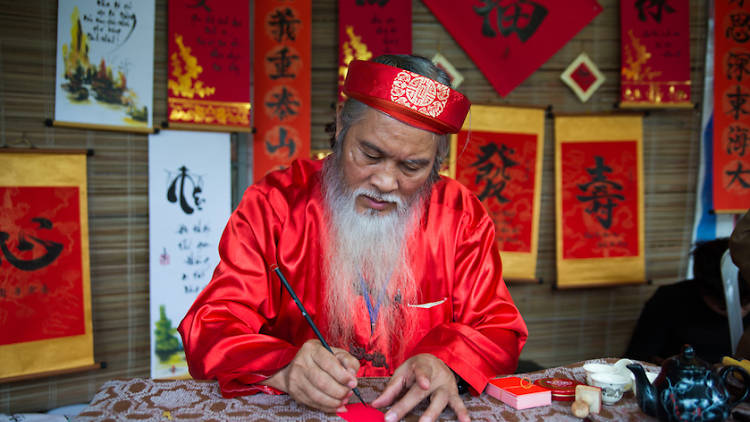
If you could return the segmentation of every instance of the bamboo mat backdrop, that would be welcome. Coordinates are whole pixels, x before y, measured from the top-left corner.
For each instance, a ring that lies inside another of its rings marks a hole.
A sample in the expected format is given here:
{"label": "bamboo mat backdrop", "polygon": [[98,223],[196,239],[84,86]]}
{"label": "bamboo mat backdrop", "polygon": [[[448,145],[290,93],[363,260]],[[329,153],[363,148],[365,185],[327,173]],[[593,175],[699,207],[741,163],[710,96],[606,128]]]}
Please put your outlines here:
{"label": "bamboo mat backdrop", "polygon": [[[106,369],[77,374],[0,384],[0,413],[44,410],[64,405],[89,401],[104,381],[117,377],[148,377],[149,368],[147,153],[147,135],[45,127],[43,121],[54,116],[56,25],[56,2],[50,0],[0,1],[0,144],[13,143],[25,136],[37,147],[94,149],[95,155],[88,160],[90,245],[95,359],[106,362]],[[700,112],[689,110],[654,110],[644,119],[644,150],[647,277],[653,280],[652,285],[561,291],[551,289],[555,276],[553,121],[547,118],[537,276],[543,278],[544,284],[512,284],[510,290],[529,327],[530,338],[521,358],[549,367],[597,357],[614,357],[622,354],[643,304],[657,286],[679,280],[685,271],[690,243],[700,142]],[[419,0],[413,0],[413,53],[430,57],[439,50],[467,77],[461,89],[474,103],[553,106],[553,112],[611,112],[619,96],[619,1],[598,0],[605,10],[506,98],[500,98],[471,61]],[[324,126],[332,121],[337,79],[337,12],[335,0],[316,0],[313,5],[312,148],[328,147]],[[584,50],[608,78],[588,103],[582,104],[558,78],[566,66]],[[166,0],[156,0],[154,124],[166,120]],[[692,101],[702,102],[706,27],[706,0],[692,0],[691,35]]]}

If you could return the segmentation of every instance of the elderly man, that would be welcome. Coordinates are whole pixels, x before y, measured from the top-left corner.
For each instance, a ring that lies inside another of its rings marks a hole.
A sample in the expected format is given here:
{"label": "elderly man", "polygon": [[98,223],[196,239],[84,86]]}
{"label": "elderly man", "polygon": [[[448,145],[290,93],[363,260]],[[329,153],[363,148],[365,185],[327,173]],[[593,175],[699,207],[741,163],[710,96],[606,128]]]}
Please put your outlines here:
{"label": "elderly man", "polygon": [[[217,378],[225,397],[261,392],[272,393],[286,392],[297,401],[326,412],[343,411],[360,376],[391,376],[383,393],[371,403],[375,407],[392,406],[384,417],[389,421],[399,420],[426,397],[431,400],[422,420],[434,420],[449,405],[462,421],[470,420],[457,388],[465,382],[475,394],[482,391],[490,377],[513,372],[527,336],[527,329],[501,277],[501,265],[492,222],[475,195],[455,181],[437,175],[449,150],[447,134],[459,131],[470,105],[465,97],[447,86],[447,75],[420,56],[382,56],[372,62],[352,61],[343,90],[349,97],[338,115],[333,153],[323,161],[297,160],[286,170],[274,172],[250,187],[229,221],[219,245],[221,260],[208,287],[201,293],[179,327],[192,375],[197,378]],[[325,349],[270,269],[277,264],[328,341],[334,347],[334,355]]]}

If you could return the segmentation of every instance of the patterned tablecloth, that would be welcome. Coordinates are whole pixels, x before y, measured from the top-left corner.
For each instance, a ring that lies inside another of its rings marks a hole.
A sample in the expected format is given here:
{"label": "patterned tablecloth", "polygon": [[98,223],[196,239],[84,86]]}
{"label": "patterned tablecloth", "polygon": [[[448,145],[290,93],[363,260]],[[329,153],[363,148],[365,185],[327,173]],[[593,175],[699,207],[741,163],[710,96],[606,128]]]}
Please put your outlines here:
{"label": "patterned tablecloth", "polygon": [[[136,378],[111,380],[105,383],[94,397],[88,407],[79,414],[75,421],[324,421],[328,420],[343,421],[338,416],[326,414],[299,404],[286,395],[276,396],[260,394],[232,399],[222,399],[217,383],[212,381],[181,380],[177,381]],[[477,397],[464,396],[472,421],[582,421],[572,415],[569,402],[554,402],[549,406],[521,410],[517,410],[483,393]],[[589,421],[656,421],[643,413],[638,408],[632,392],[627,392],[621,400],[613,405],[603,405],[600,413],[589,417]],[[605,362],[603,358],[521,375],[533,381],[545,377],[565,377],[585,382],[585,373],[581,365],[588,362]],[[362,378],[358,385],[365,401],[372,401],[384,387],[387,378]],[[406,417],[406,421],[417,421],[418,417],[427,407],[424,403]],[[455,414],[449,408],[441,416],[441,420],[455,420]]]}

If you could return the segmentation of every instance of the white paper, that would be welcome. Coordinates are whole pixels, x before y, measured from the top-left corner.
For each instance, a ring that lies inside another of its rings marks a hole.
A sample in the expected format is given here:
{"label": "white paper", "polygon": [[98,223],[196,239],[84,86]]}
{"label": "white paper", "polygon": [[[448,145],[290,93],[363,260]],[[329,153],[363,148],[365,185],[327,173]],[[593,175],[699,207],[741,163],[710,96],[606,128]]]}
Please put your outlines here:
{"label": "white paper", "polygon": [[[181,341],[179,334],[174,331],[201,290],[207,285],[218,262],[218,243],[231,211],[230,135],[223,133],[172,131],[162,131],[158,134],[149,136],[149,175],[150,293],[151,377],[156,378],[174,377],[188,373],[183,351],[172,353],[165,361],[157,353],[157,326],[171,328],[161,339],[162,344],[170,342]],[[160,316],[162,305],[167,321]]]}
{"label": "white paper", "polygon": [[55,120],[74,123],[143,128],[152,127],[153,95],[154,27],[155,0],[59,0],[58,13]]}

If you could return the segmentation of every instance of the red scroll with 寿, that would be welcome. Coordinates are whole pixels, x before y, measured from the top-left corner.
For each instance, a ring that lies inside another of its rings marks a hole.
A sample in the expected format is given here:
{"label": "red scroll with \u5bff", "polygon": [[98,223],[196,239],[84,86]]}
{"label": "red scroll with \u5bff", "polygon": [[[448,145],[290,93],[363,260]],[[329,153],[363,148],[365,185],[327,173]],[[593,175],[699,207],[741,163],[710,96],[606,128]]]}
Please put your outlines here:
{"label": "red scroll with \u5bff", "polygon": [[253,180],[257,181],[270,171],[286,167],[296,158],[308,158],[310,154],[311,94],[311,22],[312,6],[310,0],[260,0],[255,2],[255,48],[254,53],[255,97],[256,111],[254,120],[255,134],[253,153]]}
{"label": "red scroll with \u5bff", "polygon": [[475,105],[471,108],[471,121],[467,120],[462,130],[452,138],[451,167],[455,166],[455,178],[477,195],[487,210],[495,225],[495,239],[503,261],[503,275],[506,280],[517,281],[534,281],[538,248],[537,244],[540,209],[542,161],[544,137],[544,109]]}
{"label": "red scroll with \u5bff", "polygon": [[338,0],[339,14],[339,72],[338,77],[339,85],[339,99],[343,100],[342,88],[345,80],[349,63],[354,59],[369,60],[383,54],[412,54],[412,7],[411,0]]}
{"label": "red scroll with \u5bff", "polygon": [[170,127],[200,130],[250,131],[250,94],[251,90],[250,47],[250,15],[248,2],[238,0],[221,2],[217,1],[189,2],[170,0],[168,4],[168,120]]}
{"label": "red scroll with \u5bff", "polygon": [[718,213],[744,213],[750,206],[750,106],[749,102],[750,98],[750,1],[715,0],[714,67],[713,178],[713,210]]}
{"label": "red scroll with \u5bff", "polygon": [[690,95],[691,90],[690,65],[689,0],[650,1],[636,0],[620,0],[621,31],[621,107],[653,108],[658,107],[692,107]]}
{"label": "red scroll with \u5bff", "polygon": [[555,118],[557,277],[557,286],[562,288],[645,282],[643,185],[642,168],[642,116],[570,116]]}

